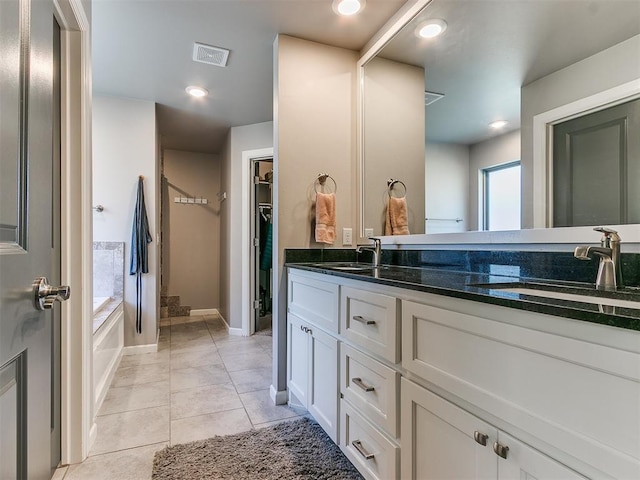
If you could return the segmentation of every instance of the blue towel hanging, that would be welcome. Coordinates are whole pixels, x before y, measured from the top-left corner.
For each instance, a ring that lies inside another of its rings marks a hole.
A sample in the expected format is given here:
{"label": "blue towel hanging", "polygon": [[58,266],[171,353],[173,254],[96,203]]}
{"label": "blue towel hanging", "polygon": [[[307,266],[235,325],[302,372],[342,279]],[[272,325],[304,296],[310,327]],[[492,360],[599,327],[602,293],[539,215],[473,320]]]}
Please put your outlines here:
{"label": "blue towel hanging", "polygon": [[137,190],[137,198],[134,213],[131,242],[130,275],[136,275],[136,333],[142,334],[142,303],[141,299],[142,281],[142,273],[148,273],[148,243],[152,242],[152,237],[149,231],[149,226],[146,211],[144,196],[143,176],[139,176]]}

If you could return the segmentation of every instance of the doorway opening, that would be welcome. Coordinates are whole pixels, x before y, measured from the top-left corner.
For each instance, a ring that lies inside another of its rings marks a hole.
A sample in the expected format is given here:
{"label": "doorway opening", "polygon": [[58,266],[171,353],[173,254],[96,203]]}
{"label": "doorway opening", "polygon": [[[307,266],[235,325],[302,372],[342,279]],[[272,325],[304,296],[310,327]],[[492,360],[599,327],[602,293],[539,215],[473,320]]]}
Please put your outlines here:
{"label": "doorway opening", "polygon": [[251,191],[251,203],[252,207],[251,220],[251,234],[252,243],[250,268],[251,272],[251,296],[252,300],[251,317],[251,333],[270,334],[272,326],[272,304],[273,288],[271,279],[272,275],[273,183],[273,157],[264,157],[251,159],[251,171],[253,187]]}

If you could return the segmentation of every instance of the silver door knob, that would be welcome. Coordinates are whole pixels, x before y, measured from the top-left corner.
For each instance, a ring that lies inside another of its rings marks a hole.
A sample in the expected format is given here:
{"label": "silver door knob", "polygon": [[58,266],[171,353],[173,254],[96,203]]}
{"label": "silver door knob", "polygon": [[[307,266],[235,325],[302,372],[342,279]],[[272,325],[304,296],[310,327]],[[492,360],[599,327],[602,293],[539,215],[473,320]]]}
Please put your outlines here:
{"label": "silver door knob", "polygon": [[52,287],[48,282],[47,277],[37,277],[33,283],[33,298],[35,310],[43,311],[46,309],[51,309],[55,301],[66,301],[70,296],[71,290],[69,286]]}

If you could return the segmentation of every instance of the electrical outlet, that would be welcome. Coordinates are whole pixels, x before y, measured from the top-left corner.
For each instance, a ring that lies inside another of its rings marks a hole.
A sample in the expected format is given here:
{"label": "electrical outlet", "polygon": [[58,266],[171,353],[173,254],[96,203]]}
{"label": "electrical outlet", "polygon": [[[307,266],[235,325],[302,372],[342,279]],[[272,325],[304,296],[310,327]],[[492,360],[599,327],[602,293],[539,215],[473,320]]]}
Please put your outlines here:
{"label": "electrical outlet", "polygon": [[369,238],[373,237],[373,228],[365,228],[365,238]]}
{"label": "electrical outlet", "polygon": [[352,228],[343,228],[343,242],[342,240],[343,245],[352,245]]}

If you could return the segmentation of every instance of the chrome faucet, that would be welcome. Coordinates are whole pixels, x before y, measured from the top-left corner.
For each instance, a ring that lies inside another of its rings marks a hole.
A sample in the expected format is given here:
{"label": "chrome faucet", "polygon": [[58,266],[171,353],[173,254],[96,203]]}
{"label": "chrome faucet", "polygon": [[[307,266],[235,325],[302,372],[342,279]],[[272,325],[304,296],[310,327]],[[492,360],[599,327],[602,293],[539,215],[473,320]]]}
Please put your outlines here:
{"label": "chrome faucet", "polygon": [[370,237],[370,240],[373,240],[374,244],[372,245],[359,245],[355,248],[357,253],[362,253],[363,250],[368,250],[372,251],[373,255],[373,267],[376,268],[380,266],[381,248],[381,240],[376,237]]}
{"label": "chrome faucet", "polygon": [[594,254],[600,257],[599,267],[595,285],[597,290],[614,291],[623,286],[620,259],[620,247],[621,239],[615,230],[604,227],[597,227],[593,230],[603,233],[600,247],[584,246],[575,247],[574,256],[582,260],[590,260]]}

